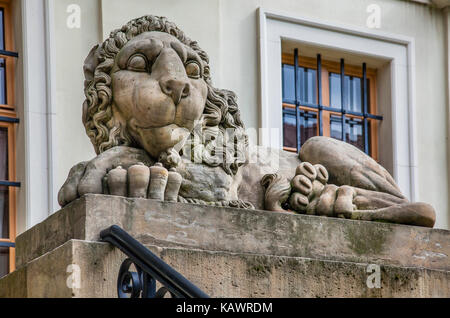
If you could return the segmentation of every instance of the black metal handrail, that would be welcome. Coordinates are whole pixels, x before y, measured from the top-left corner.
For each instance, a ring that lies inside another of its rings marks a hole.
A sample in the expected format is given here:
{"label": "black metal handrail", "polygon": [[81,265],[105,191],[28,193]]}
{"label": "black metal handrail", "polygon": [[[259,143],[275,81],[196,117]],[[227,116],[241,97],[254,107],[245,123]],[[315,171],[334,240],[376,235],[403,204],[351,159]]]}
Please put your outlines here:
{"label": "black metal handrail", "polygon": [[[119,272],[117,286],[119,298],[136,298],[140,297],[145,298],[162,298],[168,292],[175,298],[209,298],[209,296],[157,256],[116,224],[100,232],[101,241],[108,242],[118,248],[129,257],[122,263]],[[156,281],[159,281],[163,286],[156,292]],[[130,272],[130,268],[133,263],[137,272]]]}

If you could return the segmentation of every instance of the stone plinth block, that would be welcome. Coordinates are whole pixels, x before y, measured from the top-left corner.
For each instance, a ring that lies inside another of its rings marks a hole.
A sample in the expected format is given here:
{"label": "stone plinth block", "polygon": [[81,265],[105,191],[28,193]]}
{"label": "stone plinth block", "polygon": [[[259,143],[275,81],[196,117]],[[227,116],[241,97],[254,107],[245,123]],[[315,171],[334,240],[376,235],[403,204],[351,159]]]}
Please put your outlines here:
{"label": "stone plinth block", "polygon": [[302,215],[287,213],[239,209],[180,203],[163,202],[154,200],[125,198],[117,196],[85,195],[52,215],[46,220],[17,237],[16,244],[16,262],[19,267],[73,239],[88,241],[98,241],[100,231],[114,224],[119,225],[142,243],[163,247],[179,247],[202,250],[293,257],[300,257],[341,262],[370,263],[408,267],[415,267],[450,271],[450,231],[409,226]]}
{"label": "stone plinth block", "polygon": [[[409,268],[386,265],[380,265],[380,285],[368,287],[367,280],[371,281],[367,263],[357,263],[322,260],[309,258],[210,251],[172,247],[146,246],[153,252],[212,297],[233,297],[237,298],[252,297],[450,297],[450,272],[420,268]],[[0,297],[117,297],[116,283],[120,265],[126,256],[117,249],[106,243],[71,240],[32,261],[0,280]]]}

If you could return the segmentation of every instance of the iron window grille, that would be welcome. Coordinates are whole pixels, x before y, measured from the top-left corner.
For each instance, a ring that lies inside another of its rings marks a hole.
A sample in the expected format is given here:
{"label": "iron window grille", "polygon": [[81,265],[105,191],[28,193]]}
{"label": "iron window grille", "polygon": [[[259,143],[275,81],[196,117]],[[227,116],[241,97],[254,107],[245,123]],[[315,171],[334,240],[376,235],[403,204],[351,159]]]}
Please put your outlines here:
{"label": "iron window grille", "polygon": [[[6,58],[18,58],[19,56],[18,52],[9,51],[4,49],[5,47],[5,32],[4,21],[2,21],[1,29],[2,35],[1,33],[2,42],[0,50],[0,67],[4,70],[6,69]],[[0,186],[13,187],[19,187],[21,186],[20,182],[13,181],[7,180],[0,180]],[[5,122],[14,124],[19,123],[19,119],[14,117],[0,116],[0,122]],[[16,243],[5,241],[0,241],[0,247],[14,248]],[[3,80],[5,87],[3,88],[3,92],[5,95],[5,102],[7,97],[6,81],[6,77],[4,71],[3,71],[4,80]],[[0,9],[2,18],[4,17],[3,7]]]}
{"label": "iron window grille", "polygon": [[[20,187],[20,182],[11,181],[5,180],[0,180],[0,186]],[[8,51],[4,50],[0,50],[0,57],[4,56],[15,57],[13,58],[18,58],[19,54],[16,52]],[[0,116],[0,121],[2,122],[19,123],[20,121],[18,118],[2,116]],[[4,243],[0,242],[0,246],[4,246]]]}
{"label": "iron window grille", "polygon": [[[345,141],[345,133],[347,126],[351,128],[355,125],[362,124],[364,147],[364,152],[369,155],[369,123],[368,119],[372,119],[380,121],[384,119],[382,116],[369,113],[368,106],[368,88],[367,69],[366,62],[362,63],[362,83],[361,87],[362,103],[362,112],[353,111],[345,108],[348,103],[349,99],[346,83],[345,66],[344,59],[340,59],[340,88],[341,102],[340,108],[323,105],[322,96],[322,65],[321,54],[317,54],[316,60],[317,64],[316,75],[317,86],[317,91],[314,97],[317,102],[311,103],[311,99],[306,89],[302,89],[299,84],[300,80],[299,75],[298,49],[294,49],[294,100],[284,97],[282,103],[294,105],[294,109],[283,107],[283,117],[287,115],[295,115],[296,139],[296,152],[300,150],[302,142],[300,128],[300,120],[304,120],[306,123],[311,119],[317,120],[318,129],[318,135],[323,137],[323,122],[322,115],[323,110],[337,113],[330,116],[330,125],[340,121],[341,127],[341,134],[340,139]],[[309,111],[300,109],[300,106],[305,106],[311,109],[310,113]],[[361,121],[356,120],[348,115],[362,117]],[[285,77],[283,74],[283,90],[286,86]]]}

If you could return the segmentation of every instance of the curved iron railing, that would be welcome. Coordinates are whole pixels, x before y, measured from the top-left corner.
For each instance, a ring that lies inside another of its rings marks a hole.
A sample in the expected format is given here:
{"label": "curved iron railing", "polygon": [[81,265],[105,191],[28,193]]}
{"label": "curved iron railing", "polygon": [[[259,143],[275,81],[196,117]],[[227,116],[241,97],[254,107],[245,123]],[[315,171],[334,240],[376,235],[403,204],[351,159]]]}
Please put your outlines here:
{"label": "curved iron railing", "polygon": [[[121,265],[119,272],[117,284],[118,298],[163,298],[168,292],[174,298],[209,298],[209,296],[175,270],[117,225],[114,225],[100,232],[101,241],[108,242],[118,248],[129,257]],[[158,281],[164,286],[156,290],[156,281]],[[134,265],[136,272],[130,270],[131,265]]]}

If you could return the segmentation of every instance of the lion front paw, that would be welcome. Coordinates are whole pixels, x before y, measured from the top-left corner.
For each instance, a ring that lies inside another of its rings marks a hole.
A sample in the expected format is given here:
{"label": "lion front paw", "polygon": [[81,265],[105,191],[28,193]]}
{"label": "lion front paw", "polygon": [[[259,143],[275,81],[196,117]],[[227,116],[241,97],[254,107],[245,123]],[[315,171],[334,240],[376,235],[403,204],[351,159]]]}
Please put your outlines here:
{"label": "lion front paw", "polygon": [[149,168],[141,162],[130,167],[126,170],[119,166],[109,171],[105,177],[105,181],[108,189],[109,194],[128,197],[154,199],[164,201],[177,201],[178,193],[181,185],[182,179],[181,175],[173,168],[168,171],[161,163],[157,163]]}
{"label": "lion front paw", "polygon": [[311,203],[313,202],[315,198],[319,197],[323,190],[328,180],[328,172],[325,167],[319,164],[313,165],[308,162],[303,162],[297,167],[295,176],[291,181],[292,192],[289,198],[289,207],[293,210],[299,213],[309,213],[313,214]]}

